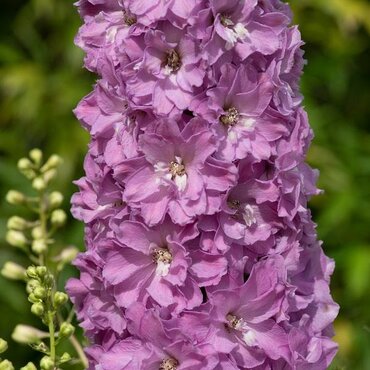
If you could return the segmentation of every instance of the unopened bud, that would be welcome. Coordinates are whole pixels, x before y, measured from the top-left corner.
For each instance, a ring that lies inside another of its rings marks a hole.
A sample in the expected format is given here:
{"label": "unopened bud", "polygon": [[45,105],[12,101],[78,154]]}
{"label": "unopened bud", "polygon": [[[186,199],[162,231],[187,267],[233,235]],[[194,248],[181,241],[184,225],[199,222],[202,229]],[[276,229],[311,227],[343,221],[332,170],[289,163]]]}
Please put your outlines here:
{"label": "unopened bud", "polygon": [[37,270],[36,266],[29,266],[26,271],[28,277],[32,278],[36,278],[37,276]]}
{"label": "unopened bud", "polygon": [[55,154],[53,154],[47,161],[43,166],[40,171],[44,173],[49,170],[57,167],[61,164],[62,160],[61,157]]}
{"label": "unopened bud", "polygon": [[35,239],[42,239],[44,237],[44,233],[42,228],[40,226],[36,226],[38,227],[33,228],[31,233],[34,240]]}
{"label": "unopened bud", "polygon": [[8,344],[7,343],[4,339],[0,338],[0,354],[5,352],[8,348]]}
{"label": "unopened bud", "polygon": [[5,263],[1,271],[2,276],[9,279],[14,280],[25,280],[26,275],[26,271],[22,266],[10,261]]}
{"label": "unopened bud", "polygon": [[44,313],[44,307],[42,303],[40,302],[36,303],[34,303],[31,307],[31,311],[34,315],[38,316],[42,316]]}
{"label": "unopened bud", "polygon": [[37,275],[40,277],[45,277],[48,271],[46,267],[44,266],[37,266],[36,269]]}
{"label": "unopened bud", "polygon": [[28,294],[29,292],[29,294],[33,292],[37,287],[41,286],[41,284],[38,280],[34,279],[30,279],[27,283],[26,290]]}
{"label": "unopened bud", "polygon": [[25,248],[27,245],[27,240],[23,233],[19,231],[13,230],[9,230],[6,235],[6,240],[10,245],[21,248]]}
{"label": "unopened bud", "polygon": [[79,249],[75,247],[71,246],[66,248],[60,253],[59,258],[63,263],[67,264],[73,261],[77,256],[79,252]]}
{"label": "unopened bud", "polygon": [[55,178],[57,174],[57,170],[55,169],[51,169],[47,171],[42,175],[45,182],[45,183],[49,183],[51,180]]}
{"label": "unopened bud", "polygon": [[36,288],[35,289],[33,292],[34,296],[38,299],[43,299],[45,298],[47,293],[45,288],[41,286],[40,286]]}
{"label": "unopened bud", "polygon": [[28,301],[31,303],[37,303],[41,301],[39,300],[41,299],[37,298],[36,297],[32,291],[28,296]]}
{"label": "unopened bud", "polygon": [[27,158],[20,158],[17,164],[18,169],[23,172],[24,170],[28,170],[32,169],[33,165],[31,161]]}
{"label": "unopened bud", "polygon": [[4,360],[0,362],[0,370],[14,370],[14,368],[12,364],[9,360]]}
{"label": "unopened bud", "polygon": [[73,325],[69,323],[65,322],[61,324],[59,334],[60,337],[69,337],[73,334],[75,329]]}
{"label": "unopened bud", "polygon": [[11,336],[13,340],[19,343],[26,344],[38,343],[41,339],[46,338],[50,335],[49,334],[45,332],[39,330],[31,326],[19,324],[15,328]]}
{"label": "unopened bud", "polygon": [[71,355],[70,357],[69,353],[65,352],[65,354],[64,352],[60,358],[60,362],[62,363],[65,363],[71,360]]}
{"label": "unopened bud", "polygon": [[66,221],[67,217],[66,213],[61,209],[56,209],[58,210],[54,210],[51,215],[51,223],[56,226],[59,227],[64,225]]}
{"label": "unopened bud", "polygon": [[39,239],[38,240],[34,240],[32,243],[32,251],[36,253],[36,254],[40,254],[44,253],[47,249],[47,242],[46,244],[45,240]]}
{"label": "unopened bud", "polygon": [[51,193],[49,197],[49,203],[51,208],[55,208],[59,207],[62,203],[64,198],[63,199],[63,195],[60,193],[61,192],[55,191]]}
{"label": "unopened bud", "polygon": [[26,199],[25,195],[18,191],[14,190],[9,190],[6,196],[6,201],[11,204],[15,205],[19,205],[24,203]]}
{"label": "unopened bud", "polygon": [[40,366],[42,370],[53,370],[55,366],[54,362],[49,356],[45,356],[41,359],[40,364]]}
{"label": "unopened bud", "polygon": [[47,186],[45,180],[43,178],[37,177],[33,180],[32,185],[32,186],[35,190],[40,191],[45,190],[46,186]]}
{"label": "unopened bud", "polygon": [[33,149],[29,152],[29,154],[30,158],[34,161],[37,166],[40,166],[42,161],[43,154],[41,150],[37,148]]}
{"label": "unopened bud", "polygon": [[19,369],[22,370],[37,370],[36,366],[31,362],[28,363],[28,364],[21,368]]}
{"label": "unopened bud", "polygon": [[56,292],[54,295],[54,304],[55,306],[59,306],[65,304],[68,300],[68,295],[66,293],[62,292]]}
{"label": "unopened bud", "polygon": [[28,224],[26,220],[18,216],[14,216],[10,217],[7,223],[7,225],[8,229],[21,230],[21,231],[27,228],[27,224]]}

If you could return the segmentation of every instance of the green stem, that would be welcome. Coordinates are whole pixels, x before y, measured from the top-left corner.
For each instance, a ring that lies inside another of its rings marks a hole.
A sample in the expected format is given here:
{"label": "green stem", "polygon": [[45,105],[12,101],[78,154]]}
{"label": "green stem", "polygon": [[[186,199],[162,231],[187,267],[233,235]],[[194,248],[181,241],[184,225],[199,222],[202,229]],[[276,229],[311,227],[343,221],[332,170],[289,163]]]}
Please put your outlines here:
{"label": "green stem", "polygon": [[48,323],[50,338],[50,357],[53,362],[53,363],[55,367],[56,356],[55,337],[54,317],[53,312],[49,311],[48,314]]}
{"label": "green stem", "polygon": [[84,352],[82,347],[77,339],[74,334],[69,338],[69,340],[73,346],[77,353],[80,360],[84,367],[84,369],[87,369],[88,365],[88,360]]}

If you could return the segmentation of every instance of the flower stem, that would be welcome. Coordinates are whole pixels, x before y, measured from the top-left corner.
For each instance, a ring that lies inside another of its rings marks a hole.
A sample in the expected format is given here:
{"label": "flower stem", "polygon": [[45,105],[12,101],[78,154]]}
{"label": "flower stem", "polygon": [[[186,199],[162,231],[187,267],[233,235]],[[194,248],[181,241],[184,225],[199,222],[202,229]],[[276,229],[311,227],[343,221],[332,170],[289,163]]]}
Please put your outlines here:
{"label": "flower stem", "polygon": [[50,310],[48,313],[48,323],[50,338],[50,357],[54,364],[55,367],[56,356],[55,339],[54,316],[52,312]]}
{"label": "flower stem", "polygon": [[84,369],[87,369],[88,365],[88,360],[84,352],[82,347],[77,339],[74,334],[69,338],[69,340],[73,346],[84,367]]}

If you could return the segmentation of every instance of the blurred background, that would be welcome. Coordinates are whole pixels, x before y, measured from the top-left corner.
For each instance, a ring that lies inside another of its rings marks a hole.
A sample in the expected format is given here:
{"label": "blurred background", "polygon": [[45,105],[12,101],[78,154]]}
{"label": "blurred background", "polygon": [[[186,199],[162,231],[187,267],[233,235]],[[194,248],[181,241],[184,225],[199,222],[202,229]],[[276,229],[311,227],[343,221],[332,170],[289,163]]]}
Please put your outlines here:
{"label": "blurred background", "polygon": [[[370,368],[370,207],[370,2],[363,0],[292,0],[291,4],[295,13],[295,22],[299,24],[305,41],[306,58],[308,62],[302,84],[305,102],[315,134],[315,139],[309,154],[309,163],[321,171],[319,185],[326,193],[314,199],[311,203],[320,239],[324,240],[325,252],[336,261],[336,269],[332,282],[332,291],[335,299],[341,306],[340,316],[336,322],[336,339],[340,345],[340,351],[331,369],[345,369],[362,370]],[[71,113],[78,101],[91,90],[95,78],[82,68],[82,53],[72,42],[81,22],[71,0],[8,0],[2,3],[0,18],[0,267],[6,261],[24,262],[22,255],[4,241],[7,217],[21,211],[6,204],[4,197],[9,189],[25,189],[26,182],[16,169],[17,160],[34,147],[40,147],[48,155],[58,152],[64,159],[62,174],[54,183],[65,195],[64,208],[69,211],[69,197],[76,190],[71,181],[82,176],[82,162],[87,148],[88,136]],[[9,339],[14,326],[19,322],[38,323],[29,312],[29,306],[22,284],[8,281],[0,277],[0,336]],[[10,349],[6,354],[17,369],[34,358],[35,354],[28,348],[9,340]],[[81,224],[71,220],[58,240],[83,248],[83,232]],[[66,275],[75,273],[71,269]]]}

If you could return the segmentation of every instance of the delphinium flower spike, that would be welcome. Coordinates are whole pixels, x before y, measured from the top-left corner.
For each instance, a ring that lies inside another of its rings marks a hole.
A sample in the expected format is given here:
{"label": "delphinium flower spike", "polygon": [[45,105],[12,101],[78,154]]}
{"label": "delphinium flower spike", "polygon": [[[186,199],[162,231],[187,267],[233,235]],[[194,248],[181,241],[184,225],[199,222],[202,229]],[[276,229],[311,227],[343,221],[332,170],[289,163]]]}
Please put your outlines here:
{"label": "delphinium flower spike", "polygon": [[302,102],[299,83],[304,63],[301,37],[297,27],[292,25],[289,6],[279,0],[190,0],[186,1],[168,0],[142,1],[136,0],[80,0],[77,4],[84,23],[75,41],[86,52],[85,67],[100,76],[92,92],[81,101],[75,113],[92,138],[85,161],[86,176],[76,182],[79,188],[72,201],[72,214],[86,225],[86,251],[74,261],[81,273],[80,278],[70,280],[67,289],[74,302],[80,322],[91,342],[87,350],[91,369],[109,370],[254,369],[327,369],[338,347],[332,340],[332,323],[338,312],[338,306],[331,298],[329,284],[335,263],[323,254],[307,204],[310,197],[320,193],[315,184],[318,174],[305,163],[306,154],[313,136]]}

